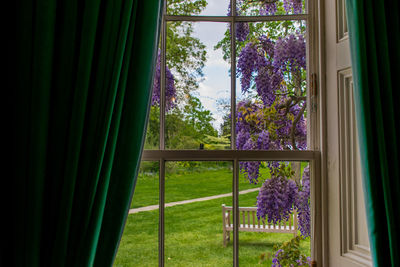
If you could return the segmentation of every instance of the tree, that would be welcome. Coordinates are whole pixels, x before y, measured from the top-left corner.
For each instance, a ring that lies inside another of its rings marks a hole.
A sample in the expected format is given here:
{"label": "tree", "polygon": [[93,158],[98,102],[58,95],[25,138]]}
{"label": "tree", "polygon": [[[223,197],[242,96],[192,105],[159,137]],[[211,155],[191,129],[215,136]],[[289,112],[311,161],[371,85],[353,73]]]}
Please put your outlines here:
{"label": "tree", "polygon": [[[167,109],[170,110],[177,103],[183,104],[186,103],[187,96],[198,89],[199,82],[203,76],[202,70],[206,59],[206,53],[205,46],[199,39],[192,36],[193,32],[193,23],[189,22],[167,22],[166,51],[166,99]],[[172,0],[167,2],[167,13],[173,15],[185,15],[189,14],[194,15],[199,14],[207,5],[207,0]],[[160,87],[160,75],[161,71],[160,52],[157,59],[157,64],[153,90],[152,105],[159,105]]]}
{"label": "tree", "polygon": [[214,119],[210,111],[205,109],[198,97],[190,96],[188,101],[188,105],[184,106],[185,119],[196,131],[202,135],[201,137],[204,139],[205,135],[217,136],[217,131],[213,127],[211,123]]}
{"label": "tree", "polygon": [[[237,22],[235,35],[237,42],[237,72],[240,82],[243,95],[248,96],[237,104],[236,125],[236,149],[251,150],[257,149],[270,150],[291,150],[306,149],[306,61],[306,47],[304,35],[305,29],[303,23],[295,21],[284,22],[251,23]],[[309,182],[309,171],[307,167],[301,179],[292,179],[295,173],[292,169],[291,165],[283,162],[268,162],[266,166],[270,169],[271,178],[264,181],[257,198],[257,217],[266,219],[270,222],[276,223],[287,219],[293,209],[297,209],[299,216],[299,228],[302,234],[307,237],[310,233]],[[237,14],[247,14],[270,15],[284,12],[302,13],[304,3],[300,0],[269,1],[261,0],[259,1],[238,1]],[[241,172],[245,173],[250,183],[258,183],[262,162],[240,162]],[[230,51],[229,42],[230,29],[228,29],[223,40],[214,48],[221,48],[228,60]],[[258,9],[251,8],[258,5]]]}
{"label": "tree", "polygon": [[[192,22],[169,22],[167,25],[167,32],[166,51],[167,65],[171,70],[175,77],[177,92],[177,99],[178,103],[184,103],[187,99],[186,95],[190,94],[198,89],[199,81],[203,75],[202,69],[206,60],[206,55],[205,46],[199,39],[192,36],[194,30]],[[167,13],[173,15],[198,15],[204,10],[207,5],[207,0],[169,0],[167,3]]]}
{"label": "tree", "polygon": [[[207,136],[216,136],[217,132],[212,126],[211,122],[213,120],[211,112],[205,109],[195,94],[203,75],[202,71],[206,57],[205,45],[201,43],[199,39],[192,36],[193,32],[193,23],[187,22],[169,22],[167,25],[166,60],[166,120],[166,146],[173,148],[186,148],[198,149],[200,144]],[[159,114],[161,75],[161,66],[160,53],[159,51],[157,62],[153,89],[152,104],[147,133],[145,147],[148,149],[153,149],[158,147],[159,139]],[[173,15],[195,15],[200,13],[207,5],[207,1],[203,0],[173,0],[168,2],[167,7],[167,13]]]}

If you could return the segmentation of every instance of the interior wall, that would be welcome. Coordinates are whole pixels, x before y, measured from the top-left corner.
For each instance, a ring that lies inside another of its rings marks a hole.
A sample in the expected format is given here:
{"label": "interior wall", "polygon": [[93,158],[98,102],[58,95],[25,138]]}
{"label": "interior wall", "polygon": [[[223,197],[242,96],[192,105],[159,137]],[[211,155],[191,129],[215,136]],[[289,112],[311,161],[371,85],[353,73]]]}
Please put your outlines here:
{"label": "interior wall", "polygon": [[328,200],[328,258],[329,266],[372,266],[369,245],[360,168],[360,160],[354,112],[352,73],[347,28],[347,22],[345,14],[345,0],[324,0],[325,8],[324,12],[325,20],[325,47],[324,56],[325,60],[326,80],[325,88],[326,98],[326,173]]}

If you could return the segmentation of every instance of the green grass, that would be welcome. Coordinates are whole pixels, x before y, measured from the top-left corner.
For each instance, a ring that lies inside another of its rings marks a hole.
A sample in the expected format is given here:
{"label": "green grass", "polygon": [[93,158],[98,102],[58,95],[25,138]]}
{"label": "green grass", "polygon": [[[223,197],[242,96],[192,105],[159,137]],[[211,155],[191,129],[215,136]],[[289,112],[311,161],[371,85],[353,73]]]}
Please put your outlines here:
{"label": "green grass", "polygon": [[[166,266],[232,266],[232,241],[224,248],[222,244],[222,225],[221,204],[231,203],[231,198],[223,198],[213,200],[165,208],[165,256]],[[158,210],[148,212],[143,212],[129,215],[114,266],[158,266]],[[239,232],[239,252],[240,266],[254,266],[258,264],[262,253],[272,253],[272,246],[288,240],[294,236],[290,234],[258,233],[251,233]],[[250,206],[254,201],[255,193],[240,196],[240,205]],[[309,255],[309,240],[302,241],[302,252]],[[263,262],[262,266],[271,266],[271,259]]]}
{"label": "green grass", "polygon": [[[206,168],[202,166],[191,171],[178,171],[174,173],[166,173],[165,192],[165,203],[198,198],[222,194],[232,192],[232,169],[229,167],[217,166],[211,167],[209,166]],[[158,173],[139,173],[131,208],[135,208],[158,204],[159,181]],[[260,185],[249,184],[242,174],[239,176],[239,188],[242,190],[259,187]],[[264,169],[261,172],[264,178],[270,177],[268,171]]]}
{"label": "green grass", "polygon": [[[170,207],[165,208],[165,266],[232,266],[233,252],[232,241],[224,248],[222,242],[222,204],[232,205],[232,197],[228,197],[206,201]],[[158,210],[129,214],[114,266],[126,267],[135,266],[158,266]],[[191,171],[176,171],[167,175],[166,180],[166,202],[170,202],[228,193],[232,191],[232,170],[227,167],[210,167],[209,163],[207,168],[203,166]],[[288,234],[239,232],[239,262],[241,266],[271,266],[272,257],[267,257],[271,254],[274,245],[290,240],[294,235]],[[138,180],[132,206],[138,207],[158,204],[158,174],[141,174]],[[239,196],[239,206],[255,206],[257,191]],[[301,242],[302,253],[310,256],[310,242],[308,238]],[[262,185],[251,185],[241,176],[239,186],[240,190],[257,187]],[[260,262],[260,257],[265,252],[266,260]],[[267,174],[263,170],[265,179]]]}

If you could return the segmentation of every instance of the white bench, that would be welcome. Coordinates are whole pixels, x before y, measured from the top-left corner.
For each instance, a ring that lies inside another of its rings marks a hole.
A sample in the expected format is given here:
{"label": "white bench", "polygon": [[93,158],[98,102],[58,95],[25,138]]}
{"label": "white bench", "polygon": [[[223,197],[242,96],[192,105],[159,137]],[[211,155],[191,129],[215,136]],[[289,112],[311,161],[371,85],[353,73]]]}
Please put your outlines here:
{"label": "white bench", "polygon": [[[239,231],[254,232],[260,232],[283,233],[292,233],[296,238],[297,234],[297,213],[294,211],[289,220],[276,225],[266,222],[268,220],[258,220],[256,215],[257,207],[239,207]],[[224,204],[222,205],[223,225],[223,244],[225,247],[230,238],[230,232],[233,231],[233,208]]]}

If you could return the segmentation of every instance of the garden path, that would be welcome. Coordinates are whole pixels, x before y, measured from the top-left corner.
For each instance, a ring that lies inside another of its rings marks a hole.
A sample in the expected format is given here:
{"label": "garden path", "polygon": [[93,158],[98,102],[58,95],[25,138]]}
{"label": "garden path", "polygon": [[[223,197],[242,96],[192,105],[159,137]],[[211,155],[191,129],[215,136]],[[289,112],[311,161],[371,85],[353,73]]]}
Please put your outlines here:
{"label": "garden path", "polygon": [[[169,207],[177,205],[187,204],[195,202],[205,201],[215,199],[232,196],[232,193],[225,193],[227,194],[223,194],[211,196],[200,198],[192,199],[181,201],[167,203],[166,202],[165,207]],[[142,207],[129,210],[129,214],[131,214],[145,211],[149,211],[154,210],[159,208],[159,205],[152,205],[150,206]],[[245,194],[259,190],[259,188],[251,188],[253,189],[242,190],[244,191],[239,191],[239,194]]]}

